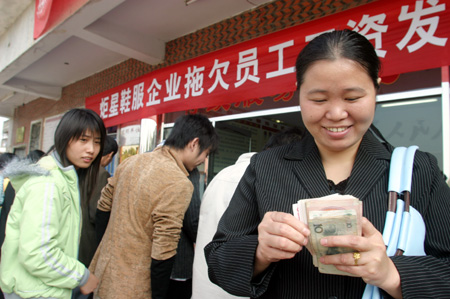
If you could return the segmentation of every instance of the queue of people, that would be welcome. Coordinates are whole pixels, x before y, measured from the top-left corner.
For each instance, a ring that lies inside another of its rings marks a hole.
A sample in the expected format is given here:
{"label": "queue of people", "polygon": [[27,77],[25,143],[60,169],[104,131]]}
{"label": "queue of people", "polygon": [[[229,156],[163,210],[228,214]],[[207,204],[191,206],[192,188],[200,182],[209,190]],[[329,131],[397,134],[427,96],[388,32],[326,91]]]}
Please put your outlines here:
{"label": "queue of people", "polygon": [[[0,259],[0,287],[5,298],[92,298],[99,299],[122,298],[191,298],[195,299],[250,298],[286,299],[301,298],[374,298],[365,294],[366,285],[376,286],[383,298],[447,298],[450,291],[450,191],[433,155],[419,151],[415,155],[412,180],[411,205],[420,212],[426,228],[423,256],[388,256],[382,234],[388,209],[388,181],[393,147],[373,125],[381,64],[372,44],[361,34],[348,30],[339,30],[318,35],[299,53],[296,63],[297,86],[304,130],[296,128],[275,134],[260,153],[244,153],[235,164],[219,172],[207,187],[201,201],[198,188],[199,176],[197,167],[218,149],[218,135],[209,119],[201,114],[185,115],[177,119],[167,139],[153,151],[129,157],[120,164],[111,178],[104,168],[118,151],[117,143],[107,135],[102,119],[90,109],[72,109],[63,116],[55,132],[53,151],[34,160],[8,159],[0,156],[2,181],[6,178],[2,192],[2,202],[8,197],[10,209],[1,211],[2,246]],[[320,245],[327,248],[346,247],[348,252],[321,256],[317,262],[306,248],[312,229],[293,215],[292,206],[300,199],[320,198],[334,193],[354,196],[363,202],[362,235],[329,235],[320,239]],[[318,262],[333,266],[347,275],[323,274],[313,265]]]}

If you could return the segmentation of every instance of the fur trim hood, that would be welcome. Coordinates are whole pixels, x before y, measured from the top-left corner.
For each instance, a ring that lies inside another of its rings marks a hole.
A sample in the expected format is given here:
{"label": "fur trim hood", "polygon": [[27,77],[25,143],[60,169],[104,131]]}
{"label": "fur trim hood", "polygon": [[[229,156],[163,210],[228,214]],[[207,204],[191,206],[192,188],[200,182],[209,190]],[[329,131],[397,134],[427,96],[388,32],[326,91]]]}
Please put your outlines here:
{"label": "fur trim hood", "polygon": [[17,192],[20,187],[31,177],[36,176],[46,176],[50,174],[49,169],[46,169],[45,166],[40,163],[34,163],[28,159],[14,159],[6,165],[3,170],[2,173],[3,176],[9,178],[14,188]]}

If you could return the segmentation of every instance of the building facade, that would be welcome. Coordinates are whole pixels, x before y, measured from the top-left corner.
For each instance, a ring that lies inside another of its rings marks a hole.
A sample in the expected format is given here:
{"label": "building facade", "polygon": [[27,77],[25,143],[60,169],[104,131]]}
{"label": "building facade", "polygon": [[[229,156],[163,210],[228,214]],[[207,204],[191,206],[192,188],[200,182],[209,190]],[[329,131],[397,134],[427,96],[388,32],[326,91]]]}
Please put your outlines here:
{"label": "building facade", "polygon": [[418,145],[420,149],[435,154],[446,176],[450,174],[449,74],[450,46],[448,39],[450,24],[450,1],[384,1],[351,1],[279,0],[272,1],[166,43],[164,61],[153,65],[134,59],[129,59],[62,88],[61,96],[57,101],[41,97],[15,108],[12,128],[13,134],[11,144],[13,151],[26,153],[35,148],[46,151],[52,144],[53,132],[62,114],[72,107],[86,107],[97,111],[103,118],[110,134],[117,137],[120,149],[116,164],[133,154],[150,150],[166,137],[176,118],[184,113],[204,113],[213,121],[221,138],[219,154],[210,158],[202,173],[210,179],[223,168],[234,163],[242,152],[259,151],[270,135],[289,126],[302,125],[295,83],[294,62],[299,50],[316,34],[329,30],[349,28],[367,36],[374,44],[383,62],[381,87],[379,92],[375,124],[390,142],[396,146]]}

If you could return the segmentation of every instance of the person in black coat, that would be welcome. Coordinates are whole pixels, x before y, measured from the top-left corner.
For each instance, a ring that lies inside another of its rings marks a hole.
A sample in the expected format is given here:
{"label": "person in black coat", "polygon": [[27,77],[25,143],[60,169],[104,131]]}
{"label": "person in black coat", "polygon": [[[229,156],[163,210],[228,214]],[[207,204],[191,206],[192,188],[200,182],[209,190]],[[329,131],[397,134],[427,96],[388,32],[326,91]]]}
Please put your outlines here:
{"label": "person in black coat", "polygon": [[[450,190],[444,180],[434,156],[420,151],[416,152],[412,178],[411,203],[422,215],[426,228],[424,244],[426,256],[400,256],[388,257],[382,236],[388,204],[388,184],[390,160],[393,148],[370,129],[374,118],[377,91],[380,81],[379,75],[380,63],[372,44],[360,34],[348,29],[322,34],[311,41],[297,57],[296,68],[302,118],[308,132],[299,143],[280,147],[254,155],[219,225],[214,240],[205,247],[210,279],[231,294],[256,298],[361,298],[367,283],[378,287],[386,298],[447,298],[450,291]],[[334,193],[349,194],[363,201],[362,236],[332,236],[321,238],[321,245],[328,247],[346,247],[359,254],[347,253],[322,256],[319,262],[331,265],[353,276],[321,274],[313,264],[311,254],[305,249],[310,233],[308,226],[292,215],[292,205],[301,199],[322,197]]]}
{"label": "person in black coat", "polygon": [[193,183],[194,189],[191,200],[183,220],[183,226],[181,231],[176,254],[172,269],[168,293],[165,299],[190,299],[192,294],[192,278],[194,255],[195,243],[197,235],[201,200],[199,187],[200,181],[200,171],[196,168],[189,172],[189,180]]}

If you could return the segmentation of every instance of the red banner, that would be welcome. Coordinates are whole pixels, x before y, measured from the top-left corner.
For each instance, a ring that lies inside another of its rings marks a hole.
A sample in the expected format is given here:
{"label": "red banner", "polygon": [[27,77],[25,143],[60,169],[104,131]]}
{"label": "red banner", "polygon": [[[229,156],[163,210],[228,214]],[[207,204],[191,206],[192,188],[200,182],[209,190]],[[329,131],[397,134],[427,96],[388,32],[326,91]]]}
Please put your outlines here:
{"label": "red banner", "polygon": [[87,0],[36,0],[35,5],[34,39],[38,38],[51,29],[66,19],[74,13],[86,3],[89,1]]}
{"label": "red banner", "polygon": [[386,77],[402,73],[439,67],[450,64],[450,47],[448,39],[450,35],[450,0],[430,0],[426,1],[404,0],[381,0],[372,3],[293,27],[220,50],[162,69],[155,71],[115,88],[86,99],[86,107],[96,111],[103,119],[107,127],[157,114],[222,105],[250,99],[274,95],[295,90],[295,60],[301,49],[315,36],[321,33],[337,29],[352,29],[366,36],[374,45],[383,64],[381,76]]}

